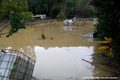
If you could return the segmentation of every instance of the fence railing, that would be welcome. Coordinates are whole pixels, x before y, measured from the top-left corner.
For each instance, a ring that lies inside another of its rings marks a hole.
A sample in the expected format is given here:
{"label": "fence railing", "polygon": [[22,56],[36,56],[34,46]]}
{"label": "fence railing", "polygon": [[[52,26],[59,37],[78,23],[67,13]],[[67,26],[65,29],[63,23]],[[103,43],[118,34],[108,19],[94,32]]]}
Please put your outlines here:
{"label": "fence railing", "polygon": [[35,60],[31,59],[30,57],[23,53],[19,51],[10,49],[0,49],[0,80],[31,80],[32,76],[35,63]]}

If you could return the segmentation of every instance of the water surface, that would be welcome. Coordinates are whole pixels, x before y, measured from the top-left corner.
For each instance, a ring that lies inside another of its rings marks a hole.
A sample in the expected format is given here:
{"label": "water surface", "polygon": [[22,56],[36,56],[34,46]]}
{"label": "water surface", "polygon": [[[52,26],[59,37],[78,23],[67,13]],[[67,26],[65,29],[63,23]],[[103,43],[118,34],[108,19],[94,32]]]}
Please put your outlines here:
{"label": "water surface", "polygon": [[57,47],[45,49],[45,48],[37,46],[35,46],[36,57],[37,57],[35,68],[33,76],[39,78],[37,79],[46,80],[81,80],[85,77],[91,77],[93,76],[92,71],[93,73],[93,66],[91,64],[87,63],[86,62],[81,59],[84,59],[90,61],[92,61],[92,56],[91,56],[94,52],[93,53],[93,49],[92,45],[91,47],[80,47],[82,46],[74,47],[60,47],[62,48]]}
{"label": "water surface", "polygon": [[[82,35],[85,35],[94,30],[94,28],[93,24],[88,22],[88,23],[83,25],[73,26],[68,27],[64,26],[62,22],[56,22],[40,23],[39,21],[33,25],[29,25],[26,29],[23,29],[11,36],[12,37],[6,38],[5,36],[1,36],[0,41],[0,48],[6,48],[18,50],[26,54],[30,57],[36,60],[36,63],[33,75],[33,77],[39,80],[84,80],[84,77],[103,76],[108,76],[106,71],[102,70],[98,67],[90,64],[90,63],[84,61],[81,59],[84,59],[91,62],[93,61],[92,56],[95,52],[94,51],[95,44],[92,38],[88,38]],[[41,34],[43,34],[45,35],[45,39],[42,39]]]}

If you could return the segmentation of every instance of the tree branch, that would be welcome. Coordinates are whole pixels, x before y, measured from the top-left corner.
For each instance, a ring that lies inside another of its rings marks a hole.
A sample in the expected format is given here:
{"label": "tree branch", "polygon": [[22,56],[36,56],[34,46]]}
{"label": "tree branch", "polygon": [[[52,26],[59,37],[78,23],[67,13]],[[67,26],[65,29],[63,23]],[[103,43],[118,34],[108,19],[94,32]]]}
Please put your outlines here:
{"label": "tree branch", "polygon": [[4,29],[8,27],[8,25],[7,25],[1,29],[0,31],[1,33]]}
{"label": "tree branch", "polygon": [[2,31],[8,27],[8,25],[7,25],[1,29],[0,32],[0,38],[1,36],[1,35],[5,35],[9,33],[10,32],[1,33]]}

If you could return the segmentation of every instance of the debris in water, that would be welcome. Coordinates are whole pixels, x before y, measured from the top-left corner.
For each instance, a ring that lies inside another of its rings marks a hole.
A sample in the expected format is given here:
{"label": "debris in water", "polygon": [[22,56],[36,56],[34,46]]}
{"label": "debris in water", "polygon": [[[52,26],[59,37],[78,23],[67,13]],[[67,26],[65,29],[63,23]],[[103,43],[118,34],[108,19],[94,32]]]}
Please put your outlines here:
{"label": "debris in water", "polygon": [[42,39],[46,39],[44,34],[41,34]]}

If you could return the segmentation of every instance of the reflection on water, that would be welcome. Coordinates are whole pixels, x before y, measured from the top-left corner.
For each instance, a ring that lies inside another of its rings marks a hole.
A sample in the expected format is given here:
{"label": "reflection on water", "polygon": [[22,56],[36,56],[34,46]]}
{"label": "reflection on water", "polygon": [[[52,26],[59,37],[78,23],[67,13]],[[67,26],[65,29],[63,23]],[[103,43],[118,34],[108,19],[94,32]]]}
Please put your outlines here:
{"label": "reflection on water", "polygon": [[75,28],[75,26],[65,26],[64,25],[63,30],[68,31],[73,31],[78,28]]}
{"label": "reflection on water", "polygon": [[40,79],[41,80],[45,80],[43,79],[48,80],[48,79],[51,80],[82,80],[83,77],[90,77],[92,76],[93,66],[91,64],[87,63],[82,60],[83,59],[90,61],[92,61],[92,56],[91,56],[94,52],[93,53],[93,49],[92,45],[91,47],[63,47],[59,48],[59,47],[50,48],[46,49],[42,47],[35,46],[36,58],[37,56],[36,61],[36,63],[34,72],[33,76],[35,76],[35,77]]}

